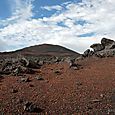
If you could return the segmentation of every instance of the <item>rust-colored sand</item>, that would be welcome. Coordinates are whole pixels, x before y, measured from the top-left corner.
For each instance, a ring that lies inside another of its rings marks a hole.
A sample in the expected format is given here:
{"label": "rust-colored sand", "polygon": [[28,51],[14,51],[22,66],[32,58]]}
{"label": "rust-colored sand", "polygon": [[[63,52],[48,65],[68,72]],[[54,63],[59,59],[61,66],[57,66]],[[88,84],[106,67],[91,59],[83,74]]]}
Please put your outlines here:
{"label": "rust-colored sand", "polygon": [[[29,113],[24,111],[24,102],[26,101],[31,102],[35,104],[44,111],[39,114],[52,115],[108,115],[106,114],[114,115],[115,113],[115,62],[115,58],[105,58],[101,59],[97,58],[93,59],[94,58],[87,58],[83,60],[78,62],[78,63],[82,65],[83,69],[78,70],[70,69],[68,64],[64,62],[64,63],[51,64],[47,65],[43,65],[43,66],[40,70],[38,69],[36,74],[32,75],[27,75],[25,76],[30,78],[30,82],[23,83],[25,82],[20,82],[21,76],[3,76],[5,77],[0,79],[0,115],[39,115],[36,113]],[[43,80],[37,80],[35,77],[39,75],[40,75],[45,79]],[[15,89],[19,91],[14,93],[13,94],[12,89]],[[60,71],[60,75],[55,72],[56,70]]]}

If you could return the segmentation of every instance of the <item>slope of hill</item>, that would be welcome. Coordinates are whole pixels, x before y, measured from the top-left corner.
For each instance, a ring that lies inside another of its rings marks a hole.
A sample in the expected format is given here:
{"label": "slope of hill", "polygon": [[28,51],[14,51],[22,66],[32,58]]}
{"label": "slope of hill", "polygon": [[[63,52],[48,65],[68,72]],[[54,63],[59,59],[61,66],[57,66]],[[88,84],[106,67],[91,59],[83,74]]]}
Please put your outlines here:
{"label": "slope of hill", "polygon": [[3,55],[10,55],[8,54],[13,55],[19,54],[27,56],[71,56],[76,57],[80,56],[80,54],[76,52],[66,48],[58,45],[46,44],[40,44],[42,45],[37,45],[29,47],[22,49],[12,52],[5,52],[0,54]]}

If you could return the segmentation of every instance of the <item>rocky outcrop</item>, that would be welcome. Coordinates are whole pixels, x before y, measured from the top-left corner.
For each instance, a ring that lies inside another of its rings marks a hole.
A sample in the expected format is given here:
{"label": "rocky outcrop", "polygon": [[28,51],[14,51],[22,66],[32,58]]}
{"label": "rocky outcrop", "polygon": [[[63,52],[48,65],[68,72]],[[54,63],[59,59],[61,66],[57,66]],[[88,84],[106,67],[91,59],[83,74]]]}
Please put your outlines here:
{"label": "rocky outcrop", "polygon": [[95,53],[95,56],[102,58],[107,57],[111,57],[115,56],[115,49],[109,49],[107,50],[103,50]]}
{"label": "rocky outcrop", "polygon": [[114,40],[109,39],[105,38],[102,38],[101,43],[104,47],[108,46],[114,43]]}
{"label": "rocky outcrop", "polygon": [[95,53],[89,49],[88,49],[83,53],[83,57],[88,57],[93,55]]}
{"label": "rocky outcrop", "polygon": [[[101,58],[106,57],[113,57],[115,54],[115,41],[107,38],[102,38],[101,43],[102,44],[98,43],[94,44],[90,46],[94,51],[94,55]],[[84,53],[86,54],[90,52],[88,51],[86,52]]]}
{"label": "rocky outcrop", "polygon": [[101,44],[97,43],[90,46],[90,49],[91,47],[94,51],[95,52],[103,50],[105,47]]}

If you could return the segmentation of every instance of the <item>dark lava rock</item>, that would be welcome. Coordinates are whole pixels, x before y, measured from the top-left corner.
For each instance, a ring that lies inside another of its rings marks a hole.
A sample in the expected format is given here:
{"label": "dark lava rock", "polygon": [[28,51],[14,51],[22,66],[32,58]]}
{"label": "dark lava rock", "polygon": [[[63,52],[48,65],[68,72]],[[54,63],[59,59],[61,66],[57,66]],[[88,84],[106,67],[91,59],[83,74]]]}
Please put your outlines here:
{"label": "dark lava rock", "polygon": [[54,70],[54,73],[57,75],[61,75],[63,73],[59,70]]}
{"label": "dark lava rock", "polygon": [[43,80],[45,79],[41,76],[36,76],[35,78],[38,80]]}
{"label": "dark lava rock", "polygon": [[74,70],[78,70],[82,68],[81,65],[80,65],[76,63],[72,60],[71,60],[69,64],[69,68],[73,68]]}
{"label": "dark lava rock", "polygon": [[31,84],[28,86],[33,87],[35,86]]}
{"label": "dark lava rock", "polygon": [[0,79],[3,79],[4,78],[1,74],[0,77]]}
{"label": "dark lava rock", "polygon": [[115,89],[112,93],[111,100],[112,103],[115,103]]}
{"label": "dark lava rock", "polygon": [[29,60],[25,58],[22,58],[20,61],[24,67],[32,68],[37,69],[39,69],[41,66],[37,64],[38,63],[33,60]]}
{"label": "dark lava rock", "polygon": [[107,112],[108,115],[115,115],[115,109],[108,109]]}
{"label": "dark lava rock", "polygon": [[88,57],[93,55],[95,53],[89,49],[88,49],[83,53],[83,57]]}
{"label": "dark lava rock", "polygon": [[32,113],[40,113],[44,110],[42,109],[37,107],[37,105],[36,105],[31,102],[26,102],[24,106],[24,111],[26,111]]}
{"label": "dark lava rock", "polygon": [[22,82],[30,82],[30,79],[27,77],[23,77],[19,80]]}
{"label": "dark lava rock", "polygon": [[90,49],[87,49],[83,54],[84,57],[88,57],[90,52]]}
{"label": "dark lava rock", "polygon": [[105,47],[101,44],[97,43],[90,46],[90,49],[91,47],[94,51],[95,52],[99,51],[104,50]]}
{"label": "dark lava rock", "polygon": [[113,42],[110,46],[109,48],[111,49],[115,49],[115,42]]}
{"label": "dark lava rock", "polygon": [[34,74],[36,71],[30,68],[27,68],[26,73],[29,74]]}
{"label": "dark lava rock", "polygon": [[115,54],[115,50],[113,49],[107,49],[109,50],[106,49],[95,53],[95,57],[96,56],[100,58],[109,57],[113,57]]}
{"label": "dark lava rock", "polygon": [[16,89],[12,89],[11,93],[12,92],[13,93],[17,93],[19,91]]}
{"label": "dark lava rock", "polygon": [[80,82],[76,82],[76,84],[77,86],[81,86],[83,84]]}
{"label": "dark lava rock", "polygon": [[40,67],[44,65],[45,61],[44,63],[44,60],[38,60],[37,63],[37,65],[41,66]]}
{"label": "dark lava rock", "polygon": [[20,62],[21,62],[24,67],[27,67],[29,65],[29,61],[25,58],[21,58]]}
{"label": "dark lava rock", "polygon": [[31,68],[23,67],[24,66],[20,66],[18,67],[13,71],[14,75],[17,75],[22,73],[29,74],[34,74],[36,71]]}
{"label": "dark lava rock", "polygon": [[114,43],[114,40],[109,39],[105,38],[102,38],[101,43],[104,47]]}
{"label": "dark lava rock", "polygon": [[98,103],[102,101],[98,99],[97,99],[91,100],[92,103]]}
{"label": "dark lava rock", "polygon": [[11,61],[7,61],[3,63],[0,73],[3,74],[7,74],[7,75],[12,73],[13,68],[14,69]]}

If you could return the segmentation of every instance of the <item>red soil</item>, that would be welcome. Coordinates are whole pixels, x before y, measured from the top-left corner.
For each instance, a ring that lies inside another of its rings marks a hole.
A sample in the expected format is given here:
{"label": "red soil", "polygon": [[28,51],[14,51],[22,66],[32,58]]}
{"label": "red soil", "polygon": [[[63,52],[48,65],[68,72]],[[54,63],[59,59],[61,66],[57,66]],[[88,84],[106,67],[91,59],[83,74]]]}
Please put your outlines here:
{"label": "red soil", "polygon": [[[77,70],[70,69],[68,64],[66,63],[53,64],[45,65],[34,75],[25,75],[29,77],[31,81],[26,83],[20,82],[20,77],[18,76],[5,76],[3,77],[5,78],[0,80],[0,115],[39,115],[36,113],[31,113],[25,112],[23,108],[24,104],[25,103],[23,101],[26,101],[32,102],[40,107],[44,111],[40,114],[47,115],[100,115],[106,115],[108,114],[113,115],[115,110],[115,77],[115,58],[109,58],[99,59],[95,58],[97,59],[87,59],[77,62],[83,66],[83,69]],[[44,79],[40,81],[35,78],[38,75],[42,75]],[[60,70],[62,74],[58,75],[54,72],[56,70]],[[15,89],[19,91],[15,93],[12,93],[12,89]],[[21,103],[20,101],[22,100],[23,100]]]}

